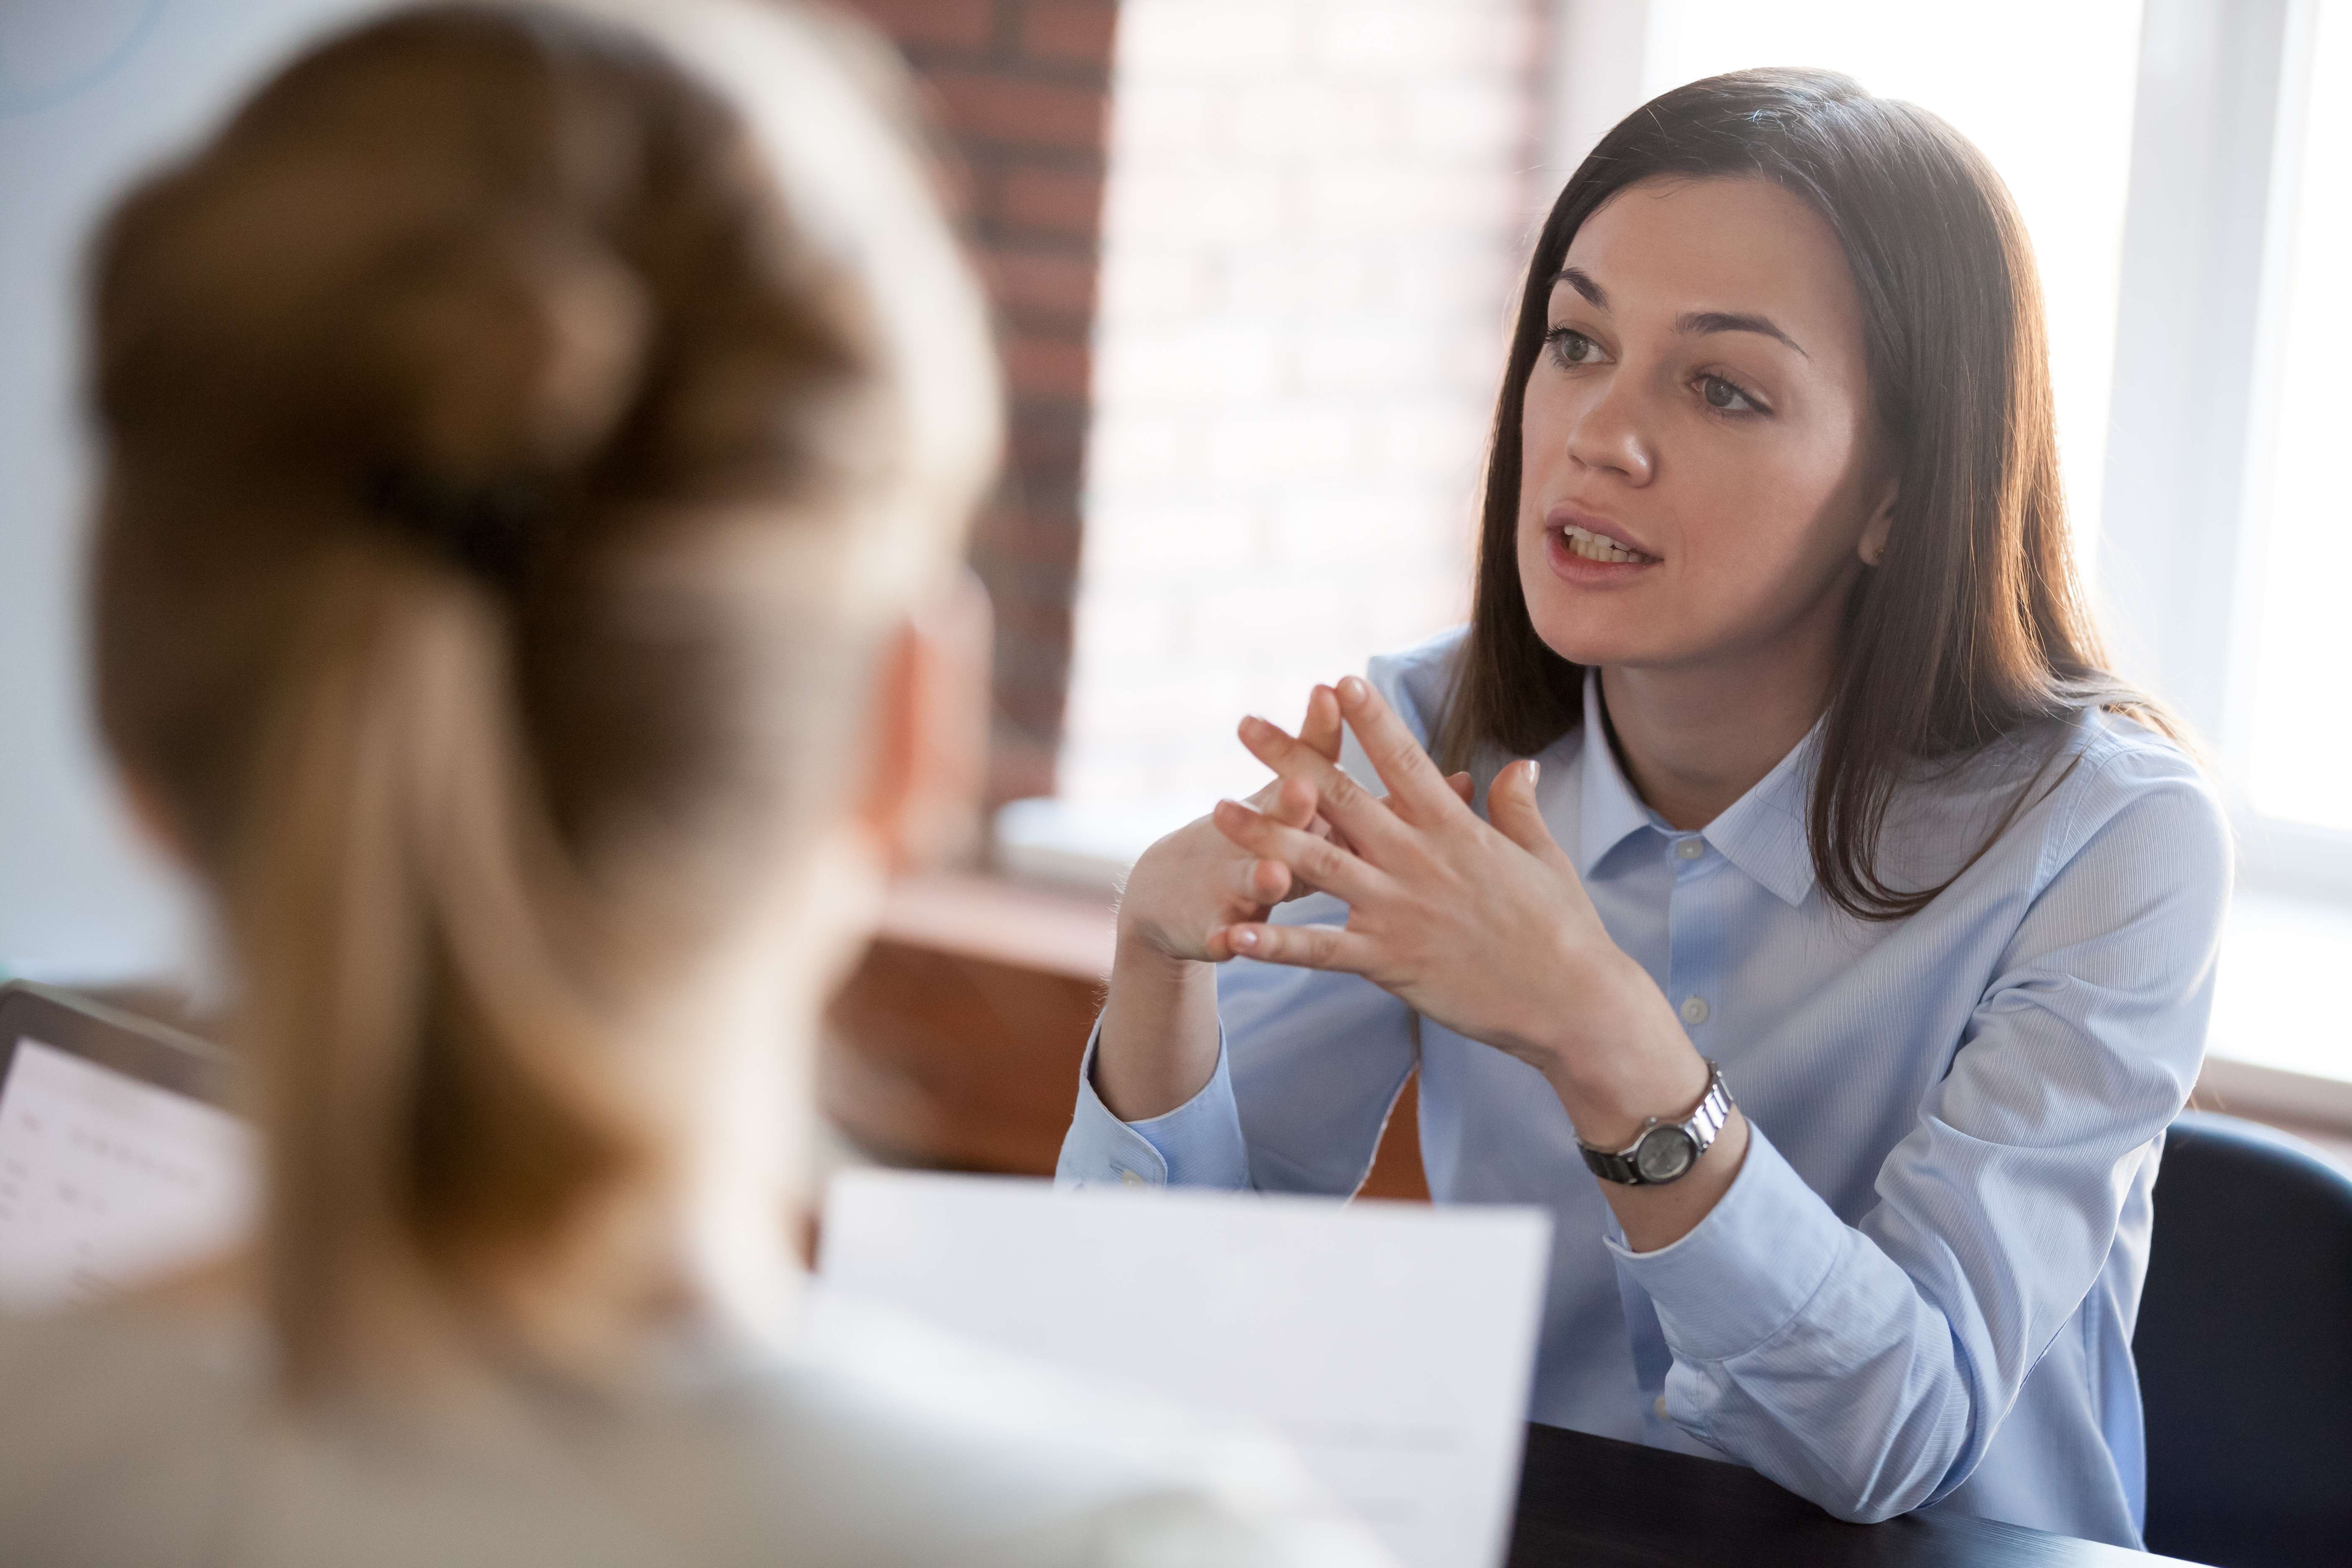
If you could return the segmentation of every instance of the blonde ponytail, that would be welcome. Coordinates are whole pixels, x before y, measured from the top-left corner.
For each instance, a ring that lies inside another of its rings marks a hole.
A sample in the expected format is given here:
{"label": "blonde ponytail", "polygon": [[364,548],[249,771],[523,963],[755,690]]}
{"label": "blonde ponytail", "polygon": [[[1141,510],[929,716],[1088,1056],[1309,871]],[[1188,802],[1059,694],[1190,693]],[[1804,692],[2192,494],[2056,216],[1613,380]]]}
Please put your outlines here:
{"label": "blonde ponytail", "polygon": [[245,968],[237,1028],[269,1147],[268,1298],[294,1384],[303,1387],[353,1362],[352,1349],[418,1343],[422,1328],[497,1289],[487,1263],[531,1236],[552,1236],[641,1152],[597,1058],[602,1031],[577,977],[593,941],[561,892],[565,879],[518,756],[500,615],[485,593],[461,578],[363,538],[320,561],[307,614],[256,752],[251,812],[226,890]]}

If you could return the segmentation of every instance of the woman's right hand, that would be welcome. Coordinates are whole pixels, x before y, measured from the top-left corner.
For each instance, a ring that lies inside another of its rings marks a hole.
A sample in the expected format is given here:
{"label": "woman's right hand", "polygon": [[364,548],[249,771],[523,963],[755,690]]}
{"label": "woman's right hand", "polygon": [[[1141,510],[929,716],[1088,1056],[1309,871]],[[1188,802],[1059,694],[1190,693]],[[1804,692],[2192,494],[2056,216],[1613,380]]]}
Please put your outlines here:
{"label": "woman's right hand", "polygon": [[[1100,1024],[1092,1082],[1111,1114],[1130,1122],[1165,1114],[1194,1098],[1215,1071],[1220,1043],[1213,965],[1234,955],[1224,944],[1226,927],[1263,921],[1274,906],[1315,890],[1279,862],[1264,860],[1238,848],[1207,816],[1158,841],[1137,861],[1121,900],[1114,967]],[[1252,807],[1290,827],[1308,831],[1353,849],[1320,814],[1318,793],[1311,782],[1276,778],[1250,800]],[[1298,738],[1334,763],[1339,756],[1342,729],[1336,690],[1318,685],[1311,694]],[[1470,775],[1459,773],[1448,780],[1467,803],[1470,798]]]}
{"label": "woman's right hand", "polygon": [[[1138,859],[1129,875],[1119,908],[1118,938],[1121,948],[1139,949],[1170,960],[1215,962],[1228,955],[1208,951],[1208,936],[1232,921],[1263,921],[1275,905],[1309,892],[1281,863],[1259,859],[1239,849],[1204,816],[1157,841]],[[1289,826],[1330,836],[1331,828],[1318,818],[1314,786],[1276,777],[1247,801],[1253,808]],[[1311,694],[1298,737],[1333,763],[1339,756],[1340,721],[1335,691],[1319,684]]]}
{"label": "woman's right hand", "polygon": [[[1275,906],[1318,890],[1281,862],[1257,858],[1236,847],[1206,816],[1157,841],[1139,858],[1129,878],[1118,917],[1119,946],[1170,960],[1215,963],[1234,956],[1221,940],[1212,944],[1210,935],[1233,923],[1263,921]],[[1346,845],[1346,841],[1318,812],[1319,801],[1312,784],[1276,777],[1244,804],[1286,826],[1302,829]],[[1312,690],[1298,738],[1336,764],[1343,732],[1336,691],[1320,684]],[[1463,772],[1448,780],[1466,802],[1470,799],[1470,776]]]}

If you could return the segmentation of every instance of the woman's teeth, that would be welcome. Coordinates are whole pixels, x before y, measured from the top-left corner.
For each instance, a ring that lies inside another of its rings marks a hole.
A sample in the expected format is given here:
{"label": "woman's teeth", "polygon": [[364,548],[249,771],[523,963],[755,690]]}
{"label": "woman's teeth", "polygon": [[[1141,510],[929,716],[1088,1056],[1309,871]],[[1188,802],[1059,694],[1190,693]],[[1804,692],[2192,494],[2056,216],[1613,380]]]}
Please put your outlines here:
{"label": "woman's teeth", "polygon": [[1649,563],[1656,558],[1629,550],[1605,536],[1571,525],[1563,525],[1561,531],[1570,552],[1587,559],[1605,563]]}

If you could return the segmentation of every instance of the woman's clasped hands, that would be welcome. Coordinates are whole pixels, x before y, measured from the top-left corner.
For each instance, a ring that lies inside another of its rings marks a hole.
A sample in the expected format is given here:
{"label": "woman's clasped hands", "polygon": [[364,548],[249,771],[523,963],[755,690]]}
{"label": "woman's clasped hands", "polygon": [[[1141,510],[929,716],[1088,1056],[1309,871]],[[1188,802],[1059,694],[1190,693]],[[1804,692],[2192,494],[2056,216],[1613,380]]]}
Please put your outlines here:
{"label": "woman's clasped hands", "polygon": [[1633,1137],[1647,1118],[1696,1100],[1707,1073],[1656,984],[1608,935],[1570,857],[1552,837],[1537,805],[1538,763],[1525,760],[1507,766],[1490,786],[1485,820],[1467,803],[1466,776],[1445,777],[1397,714],[1366,681],[1351,676],[1309,702],[1310,728],[1336,704],[1390,793],[1380,797],[1338,767],[1336,735],[1293,736],[1261,718],[1242,721],[1242,742],[1279,778],[1253,805],[1223,801],[1213,816],[1217,831],[1253,859],[1239,872],[1247,891],[1269,905],[1300,886],[1328,892],[1349,906],[1345,926],[1270,924],[1257,910],[1208,931],[1202,953],[1353,973],[1370,980],[1446,1028],[1508,1053],[1542,1072],[1589,1142]]}

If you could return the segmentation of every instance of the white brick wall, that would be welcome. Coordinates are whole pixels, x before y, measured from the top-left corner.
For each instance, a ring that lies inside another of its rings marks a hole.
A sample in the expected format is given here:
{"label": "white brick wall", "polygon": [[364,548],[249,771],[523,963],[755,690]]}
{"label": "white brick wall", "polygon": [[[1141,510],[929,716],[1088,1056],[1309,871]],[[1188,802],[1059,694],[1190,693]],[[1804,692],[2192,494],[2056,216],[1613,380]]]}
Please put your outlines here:
{"label": "white brick wall", "polygon": [[1476,481],[1503,346],[1505,315],[1536,205],[1553,194],[1528,174],[1538,128],[1537,0],[1124,0],[1118,39],[1076,661],[1060,780],[1064,799],[1081,808],[1138,805],[1192,814],[1263,777],[1231,735],[1246,710],[1295,722],[1307,689],[1459,619],[1465,610]]}

